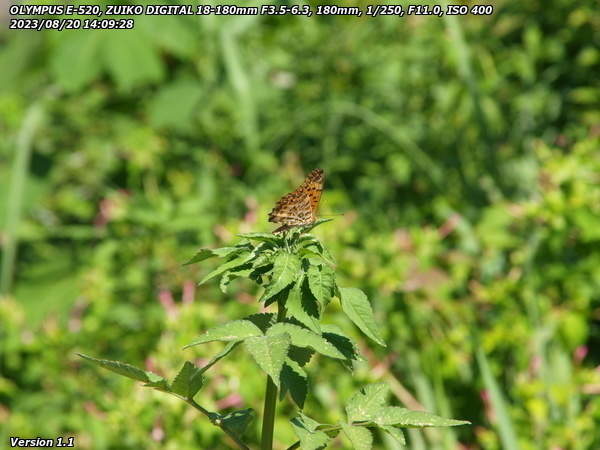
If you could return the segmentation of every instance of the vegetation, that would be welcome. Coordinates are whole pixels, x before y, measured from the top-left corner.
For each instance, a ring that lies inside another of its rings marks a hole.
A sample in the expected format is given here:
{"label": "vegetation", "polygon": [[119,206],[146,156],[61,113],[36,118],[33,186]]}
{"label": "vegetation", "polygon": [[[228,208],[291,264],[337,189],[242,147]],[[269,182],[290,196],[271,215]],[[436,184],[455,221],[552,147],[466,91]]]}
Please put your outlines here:
{"label": "vegetation", "polygon": [[[338,298],[345,314],[372,340],[384,346],[367,297],[360,289],[339,287],[336,282],[330,254],[324,245],[312,235],[303,233],[328,220],[321,220],[313,225],[275,235],[266,233],[247,233],[240,236],[245,239],[234,246],[215,249],[202,249],[186,264],[192,264],[216,256],[227,259],[224,263],[204,277],[199,284],[220,276],[220,288],[225,294],[231,279],[248,278],[265,288],[260,300],[264,306],[277,305],[277,314],[267,313],[253,314],[241,320],[230,321],[210,329],[186,348],[215,341],[229,342],[225,348],[200,369],[188,360],[170,384],[163,377],[120,362],[95,359],[84,355],[80,356],[126,377],[145,382],[145,386],[169,393],[181,399],[207,416],[213,424],[219,427],[242,449],[250,448],[243,443],[243,435],[253,418],[254,410],[248,409],[222,414],[207,411],[193,399],[205,383],[203,374],[216,363],[228,355],[241,343],[266,375],[261,441],[261,449],[272,450],[277,399],[282,399],[288,393],[298,408],[302,411],[309,389],[307,373],[304,368],[315,353],[339,360],[348,369],[360,359],[356,344],[337,327],[319,323],[324,311],[334,295]],[[324,448],[342,431],[352,447],[363,450],[372,449],[374,439],[368,428],[376,428],[386,433],[400,445],[407,444],[401,428],[462,425],[469,422],[446,419],[424,412],[386,405],[389,388],[383,383],[368,385],[349,400],[345,408],[347,418],[334,425],[322,424],[301,413],[291,421],[298,441],[289,447],[310,450]]]}
{"label": "vegetation", "polygon": [[[388,384],[393,405],[471,421],[469,426],[407,430],[407,446],[416,449],[455,449],[461,445],[476,449],[600,448],[600,289],[599,91],[598,8],[562,0],[523,2],[501,0],[492,16],[437,17],[137,17],[134,31],[2,32],[0,54],[0,213],[2,254],[0,316],[0,438],[74,436],[78,448],[219,448],[233,441],[186,403],[95,368],[76,353],[126,362],[171,381],[187,360],[202,368],[224,348],[219,341],[179,350],[217,325],[254,314],[262,289],[242,277],[221,292],[217,283],[195,284],[213,270],[212,261],[181,267],[200,248],[230,246],[237,234],[272,231],[265,218],[277,198],[299,183],[311,168],[322,167],[327,175],[320,214],[344,214],[314,232],[335,257],[336,284],[360,287],[370,301],[385,348],[369,345],[336,300],[329,304],[323,323],[344,330],[363,356],[350,375],[336,359],[320,358],[306,369],[311,394],[305,398],[303,413],[323,424],[345,422],[344,407],[365,385]],[[263,412],[265,374],[240,350],[219,362],[194,399],[207,410],[224,415],[250,409]],[[275,448],[285,448],[298,439],[288,419],[297,416],[297,406],[281,401],[275,417]],[[384,432],[373,430],[374,448],[396,449],[399,445]],[[260,421],[252,421],[243,436],[248,446],[260,444]],[[337,438],[330,447],[347,448],[347,441]]]}

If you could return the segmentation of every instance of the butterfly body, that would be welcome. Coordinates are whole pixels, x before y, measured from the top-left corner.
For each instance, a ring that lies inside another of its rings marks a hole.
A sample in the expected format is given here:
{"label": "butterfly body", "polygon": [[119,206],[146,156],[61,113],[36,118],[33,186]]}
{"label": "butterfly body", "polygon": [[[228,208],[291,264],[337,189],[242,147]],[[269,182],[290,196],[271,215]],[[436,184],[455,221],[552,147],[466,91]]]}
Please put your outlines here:
{"label": "butterfly body", "polygon": [[324,184],[324,171],[321,169],[313,169],[308,175],[302,184],[294,191],[285,195],[278,201],[273,209],[268,216],[268,221],[277,223],[283,224],[273,232],[277,233],[285,231],[293,227],[310,225],[315,222],[317,210]]}

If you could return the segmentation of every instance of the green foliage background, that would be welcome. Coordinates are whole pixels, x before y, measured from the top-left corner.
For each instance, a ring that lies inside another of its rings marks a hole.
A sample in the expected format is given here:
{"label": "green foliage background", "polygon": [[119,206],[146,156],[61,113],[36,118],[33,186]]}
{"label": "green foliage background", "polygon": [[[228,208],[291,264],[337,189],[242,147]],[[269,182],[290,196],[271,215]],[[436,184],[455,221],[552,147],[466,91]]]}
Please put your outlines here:
{"label": "green foliage background", "polygon": [[[315,231],[336,256],[339,281],[367,291],[389,348],[374,348],[331,304],[326,322],[336,323],[362,343],[367,360],[352,377],[340,365],[322,358],[308,367],[314,391],[306,406],[307,413],[323,422],[338,420],[345,402],[359,386],[382,379],[391,384],[398,403],[473,422],[471,426],[408,435],[413,449],[538,449],[591,449],[600,447],[600,149],[600,12],[594,2],[498,0],[493,16],[443,17],[138,17],[133,31],[2,32],[0,36],[0,211],[4,294],[0,302],[0,438],[73,435],[79,448],[225,448],[220,432],[184,404],[89,366],[75,356],[76,351],[126,361],[171,377],[186,359],[207,358],[221,349],[221,343],[179,351],[208,327],[257,311],[256,295],[250,284],[233,283],[227,296],[214,283],[195,288],[195,283],[211,269],[210,264],[181,267],[198,247],[227,245],[240,232],[272,230],[265,216],[279,196],[291,189],[314,167],[323,167],[328,177],[320,213],[345,213]],[[249,357],[219,363],[220,374],[198,397],[211,409],[261,407],[264,378]],[[278,448],[295,441],[289,422],[294,407],[283,402],[275,425]],[[377,448],[397,448],[381,435]],[[17,258],[11,263],[11,243],[17,243]]]}

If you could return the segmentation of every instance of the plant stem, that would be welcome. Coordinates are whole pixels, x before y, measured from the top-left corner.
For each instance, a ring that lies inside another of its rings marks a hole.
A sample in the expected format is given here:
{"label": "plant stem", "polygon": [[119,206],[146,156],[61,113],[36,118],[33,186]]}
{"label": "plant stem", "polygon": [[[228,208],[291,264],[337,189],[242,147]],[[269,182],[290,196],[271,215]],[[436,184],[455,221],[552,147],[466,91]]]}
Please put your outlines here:
{"label": "plant stem", "polygon": [[[267,375],[263,415],[261,446],[261,450],[272,450],[274,426],[278,389],[271,377]],[[285,308],[283,304],[279,303],[278,308],[277,322],[282,322],[285,318]]]}
{"label": "plant stem", "polygon": [[278,390],[277,387],[270,376],[267,376],[267,380],[263,416],[261,450],[272,450],[274,423]]}
{"label": "plant stem", "polygon": [[243,450],[249,450],[249,447],[240,440],[235,433],[231,432],[228,428],[224,426],[220,423],[214,420],[216,414],[210,412],[197,403],[192,399],[183,397],[176,394],[172,394],[183,400],[190,405],[205,415],[210,419],[212,423],[220,428]]}

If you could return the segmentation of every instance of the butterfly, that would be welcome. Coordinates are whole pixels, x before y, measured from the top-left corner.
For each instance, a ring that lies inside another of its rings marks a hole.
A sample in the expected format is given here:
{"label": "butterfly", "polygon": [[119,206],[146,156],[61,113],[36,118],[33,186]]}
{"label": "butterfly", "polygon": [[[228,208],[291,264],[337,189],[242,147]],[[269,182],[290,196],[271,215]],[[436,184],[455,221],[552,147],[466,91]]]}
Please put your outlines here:
{"label": "butterfly", "polygon": [[279,223],[284,224],[272,232],[277,233],[285,231],[293,227],[310,225],[316,221],[316,210],[317,210],[324,184],[324,171],[317,168],[310,172],[302,184],[294,191],[283,196],[276,204],[268,216],[269,222]]}

